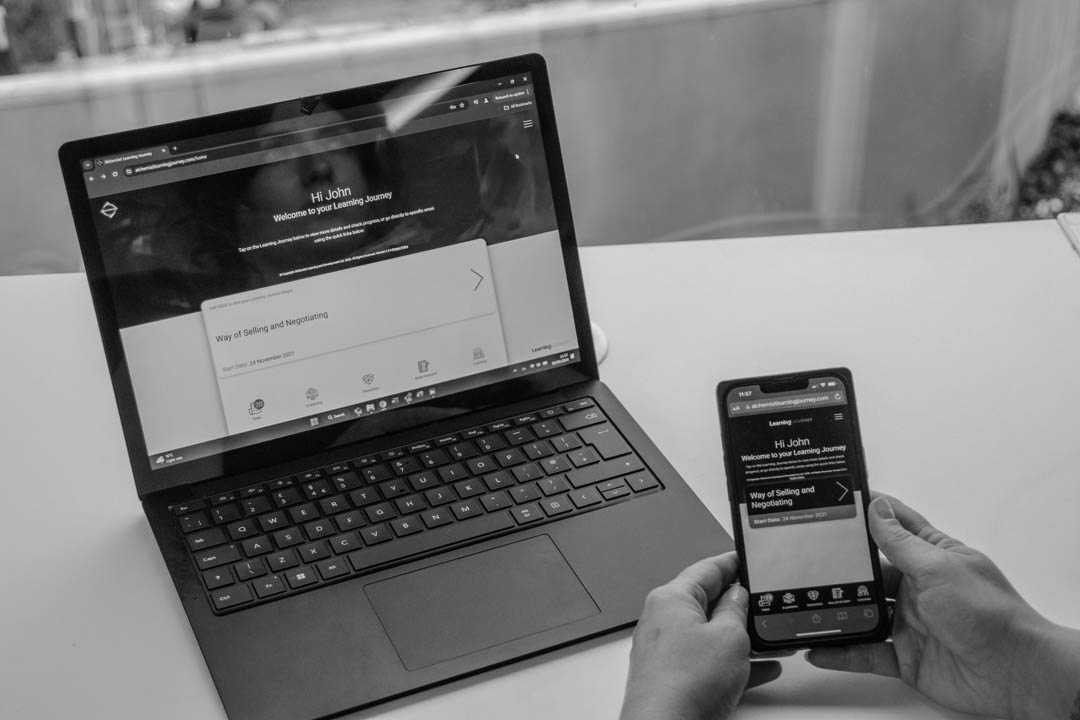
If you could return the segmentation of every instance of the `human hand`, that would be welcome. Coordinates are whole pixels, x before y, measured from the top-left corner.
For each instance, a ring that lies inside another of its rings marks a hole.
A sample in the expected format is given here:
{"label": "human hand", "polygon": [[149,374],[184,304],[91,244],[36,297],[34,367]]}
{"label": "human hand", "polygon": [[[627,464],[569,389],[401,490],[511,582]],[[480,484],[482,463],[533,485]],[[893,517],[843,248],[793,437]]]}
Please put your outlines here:
{"label": "human hand", "polygon": [[728,717],[747,688],[762,684],[778,677],[781,669],[777,661],[749,663],[750,642],[746,630],[748,592],[736,583],[738,559],[734,551],[722,555],[704,559],[685,569],[674,580],[649,592],[634,635],[622,719],[692,720],[703,719],[718,720]]}
{"label": "human hand", "polygon": [[1038,655],[1045,650],[1053,626],[1028,605],[989,557],[934,528],[924,517],[901,502],[883,495],[876,495],[867,513],[871,534],[889,563],[882,563],[887,596],[895,598],[892,642],[839,648],[820,648],[809,651],[807,660],[820,668],[870,673],[898,677],[933,700],[954,710],[1010,718],[1029,716],[1032,677],[1046,661]]}

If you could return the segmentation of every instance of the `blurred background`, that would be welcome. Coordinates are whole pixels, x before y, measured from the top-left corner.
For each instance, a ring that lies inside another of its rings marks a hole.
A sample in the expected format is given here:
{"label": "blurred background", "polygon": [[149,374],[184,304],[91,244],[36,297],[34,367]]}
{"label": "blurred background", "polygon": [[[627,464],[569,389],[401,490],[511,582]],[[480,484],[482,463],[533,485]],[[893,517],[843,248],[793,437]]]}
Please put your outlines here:
{"label": "blurred background", "polygon": [[586,245],[1028,219],[1080,208],[1080,2],[1073,0],[367,0],[0,0],[0,274],[78,271],[81,266],[55,152],[67,140],[343,88],[525,52],[541,52],[548,60],[579,241]]}

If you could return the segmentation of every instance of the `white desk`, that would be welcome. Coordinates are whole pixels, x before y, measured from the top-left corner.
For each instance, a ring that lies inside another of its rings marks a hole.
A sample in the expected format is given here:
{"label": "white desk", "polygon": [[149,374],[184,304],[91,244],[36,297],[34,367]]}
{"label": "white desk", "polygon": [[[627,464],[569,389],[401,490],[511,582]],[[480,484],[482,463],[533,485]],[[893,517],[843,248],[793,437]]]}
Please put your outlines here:
{"label": "white desk", "polygon": [[[949,532],[989,553],[1035,606],[1057,621],[1080,627],[1080,522],[1080,445],[1077,435],[1080,400],[1080,262],[1054,222],[584,249],[582,253],[591,311],[612,342],[601,374],[724,525],[729,525],[713,389],[718,379],[846,364],[855,376],[872,486],[904,498]],[[81,275],[0,278],[2,413],[0,417],[0,466],[5,471],[0,536],[5,558],[0,617],[0,715],[6,718],[218,718],[223,712],[136,498],[85,281]],[[629,647],[628,631],[357,714],[393,718],[614,718],[620,706]],[[748,696],[738,718],[954,718],[893,680],[818,672],[797,656],[784,661],[784,677]]]}

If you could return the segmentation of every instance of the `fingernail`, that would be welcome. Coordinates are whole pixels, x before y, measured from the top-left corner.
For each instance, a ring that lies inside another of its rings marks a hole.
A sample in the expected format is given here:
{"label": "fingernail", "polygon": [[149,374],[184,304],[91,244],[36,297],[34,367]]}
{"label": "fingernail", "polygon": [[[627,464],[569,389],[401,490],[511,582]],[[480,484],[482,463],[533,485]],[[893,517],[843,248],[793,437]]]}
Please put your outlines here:
{"label": "fingernail", "polygon": [[729,591],[732,601],[738,604],[743,605],[747,604],[749,598],[747,590],[741,586],[741,584],[736,583],[730,587]]}
{"label": "fingernail", "polygon": [[878,498],[872,503],[874,511],[880,518],[888,520],[895,518],[895,514],[888,500],[882,498]]}

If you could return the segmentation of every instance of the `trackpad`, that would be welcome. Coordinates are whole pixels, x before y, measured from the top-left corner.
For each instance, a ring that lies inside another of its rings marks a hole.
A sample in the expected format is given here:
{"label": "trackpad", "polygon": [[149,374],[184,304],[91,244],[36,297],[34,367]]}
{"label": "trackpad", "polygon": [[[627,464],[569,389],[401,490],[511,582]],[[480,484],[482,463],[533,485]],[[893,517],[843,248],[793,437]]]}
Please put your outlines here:
{"label": "trackpad", "polygon": [[599,609],[551,539],[542,535],[398,576],[366,586],[365,591],[406,668],[414,670],[599,614]]}

